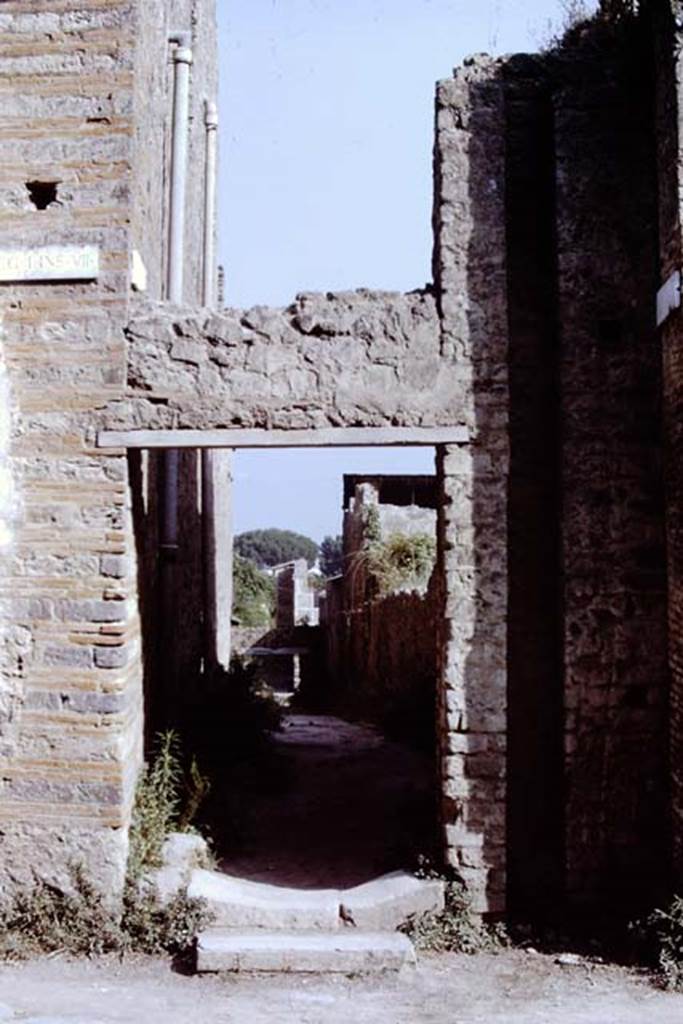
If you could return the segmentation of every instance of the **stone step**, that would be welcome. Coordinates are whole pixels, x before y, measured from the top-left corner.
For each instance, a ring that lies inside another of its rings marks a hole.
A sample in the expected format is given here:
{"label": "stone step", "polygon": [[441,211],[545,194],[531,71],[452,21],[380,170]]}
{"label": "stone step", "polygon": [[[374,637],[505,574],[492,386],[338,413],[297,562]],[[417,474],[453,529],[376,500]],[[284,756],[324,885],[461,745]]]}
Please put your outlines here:
{"label": "stone step", "polygon": [[212,915],[214,927],[238,929],[267,929],[271,931],[334,931],[340,927],[340,903],[339,892],[335,890],[303,890],[280,887],[271,884],[255,882],[204,869],[198,869],[192,872],[188,889],[188,896],[205,900]]}
{"label": "stone step", "polygon": [[393,931],[409,917],[442,910],[444,905],[444,883],[438,880],[423,880],[401,871],[391,873],[358,886],[342,890],[325,889],[305,890],[280,887],[271,884],[251,881],[210,870],[197,869],[192,872],[188,889],[188,896],[205,900],[213,916],[213,925],[220,928],[245,929],[267,929],[271,931],[315,931],[330,932],[349,927],[368,932]]}
{"label": "stone step", "polygon": [[196,970],[200,973],[212,972],[333,973],[353,974],[397,971],[406,966],[416,964],[415,951],[409,939],[401,933],[365,933],[351,929],[332,933],[292,931],[288,932],[276,931],[241,932],[222,929],[209,929],[198,935],[196,953]]}
{"label": "stone step", "polygon": [[436,879],[419,879],[407,872],[396,871],[352,888],[340,891],[340,912],[344,922],[364,931],[393,931],[410,917],[444,910],[445,888],[443,881]]}

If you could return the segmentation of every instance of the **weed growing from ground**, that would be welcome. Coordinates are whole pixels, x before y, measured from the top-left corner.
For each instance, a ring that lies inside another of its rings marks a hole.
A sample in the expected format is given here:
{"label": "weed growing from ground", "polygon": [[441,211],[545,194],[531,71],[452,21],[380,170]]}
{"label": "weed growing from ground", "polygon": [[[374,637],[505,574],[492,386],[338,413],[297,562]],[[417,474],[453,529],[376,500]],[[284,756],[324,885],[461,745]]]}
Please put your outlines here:
{"label": "weed growing from ground", "polygon": [[485,923],[472,911],[470,898],[465,885],[457,879],[447,878],[422,863],[415,874],[424,878],[441,878],[445,883],[445,906],[442,912],[431,912],[410,918],[401,930],[410,937],[418,951],[445,952],[455,952],[469,954],[498,951],[508,945],[508,939],[503,925]]}
{"label": "weed growing from ground", "polygon": [[180,803],[179,792],[183,778],[178,739],[174,732],[170,731],[159,735],[156,754],[151,762],[143,767],[138,781],[129,839],[128,877],[136,882],[146,870],[162,866],[162,846],[167,835],[175,829]]}
{"label": "weed growing from ground", "polygon": [[150,954],[170,953],[175,954],[187,952],[192,946],[196,935],[210,923],[211,915],[208,911],[205,901],[189,897],[181,888],[168,902],[160,903],[155,893],[127,883],[124,893],[123,910],[120,927],[122,938],[121,948],[123,952],[138,952]]}
{"label": "weed growing from ground", "polygon": [[159,735],[156,754],[150,763],[144,767],[138,783],[130,833],[129,857],[123,895],[118,907],[110,905],[78,864],[70,868],[70,886],[65,889],[37,879],[34,885],[17,890],[0,907],[0,957],[15,959],[41,954],[62,952],[90,956],[106,953],[183,953],[189,949],[196,935],[209,921],[205,903],[188,897],[182,890],[169,900],[162,903],[153,888],[143,882],[145,873],[162,865],[162,845],[169,832],[188,829],[192,817],[208,790],[208,783],[193,759],[187,778],[183,772],[178,738],[173,732]]}
{"label": "weed growing from ground", "polygon": [[667,909],[656,909],[647,918],[632,925],[632,930],[640,941],[646,957],[657,969],[664,987],[683,992],[683,896],[678,895],[673,898]]}
{"label": "weed growing from ground", "polygon": [[162,850],[165,839],[172,832],[192,831],[194,819],[211,789],[209,779],[201,772],[196,757],[191,759],[188,770],[184,771],[179,737],[174,731],[158,734],[156,751],[150,763],[143,767],[138,781],[129,837],[128,879],[136,883],[146,871],[162,866]]}
{"label": "weed growing from ground", "polygon": [[126,884],[121,908],[117,910],[106,904],[101,893],[89,880],[80,867],[71,867],[71,888],[68,892],[39,880],[33,886],[17,890],[0,908],[0,958],[17,960],[40,954],[65,953],[90,957],[107,953],[183,953],[189,949],[197,932],[207,925],[209,918],[204,902],[188,898],[182,891],[163,906],[152,891],[141,890],[129,880]]}

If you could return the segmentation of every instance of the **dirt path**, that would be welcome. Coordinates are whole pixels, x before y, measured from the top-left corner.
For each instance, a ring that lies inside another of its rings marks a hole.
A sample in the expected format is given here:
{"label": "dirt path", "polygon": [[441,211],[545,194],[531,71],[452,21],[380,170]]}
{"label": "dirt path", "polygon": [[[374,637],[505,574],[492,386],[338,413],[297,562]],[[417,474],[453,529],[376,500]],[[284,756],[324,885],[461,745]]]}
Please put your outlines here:
{"label": "dirt path", "polygon": [[659,992],[645,979],[619,968],[587,965],[561,967],[545,956],[513,951],[494,956],[424,956],[418,968],[402,976],[367,979],[321,979],[307,976],[227,979],[212,976],[187,977],[174,973],[167,963],[153,959],[130,962],[41,960],[21,965],[0,965],[0,1019],[33,1024],[186,1024],[189,1020],[201,1024],[484,1024],[682,1024],[683,996]]}
{"label": "dirt path", "polygon": [[329,715],[287,714],[277,738],[272,785],[249,796],[240,852],[222,858],[222,870],[247,878],[304,888],[323,887],[342,888],[364,882],[385,872],[412,865],[417,854],[428,850],[434,818],[431,767],[428,759],[399,744],[387,740],[372,727],[349,723]]}

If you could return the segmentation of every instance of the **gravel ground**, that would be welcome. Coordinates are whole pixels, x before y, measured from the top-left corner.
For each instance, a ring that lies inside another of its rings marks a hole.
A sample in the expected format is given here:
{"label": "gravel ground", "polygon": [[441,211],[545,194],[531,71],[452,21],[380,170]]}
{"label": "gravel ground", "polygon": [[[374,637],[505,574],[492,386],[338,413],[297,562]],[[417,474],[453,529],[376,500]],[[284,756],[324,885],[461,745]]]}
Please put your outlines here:
{"label": "gravel ground", "polygon": [[683,996],[659,991],[648,977],[619,967],[598,965],[583,961],[561,966],[552,956],[510,950],[494,956],[424,955],[418,967],[402,975],[361,978],[302,976],[247,977],[183,976],[161,959],[139,959],[122,962],[108,958],[90,961],[53,958],[0,966],[0,1019],[28,1024],[138,1024],[266,1024],[422,1024],[630,1024],[683,1024]]}

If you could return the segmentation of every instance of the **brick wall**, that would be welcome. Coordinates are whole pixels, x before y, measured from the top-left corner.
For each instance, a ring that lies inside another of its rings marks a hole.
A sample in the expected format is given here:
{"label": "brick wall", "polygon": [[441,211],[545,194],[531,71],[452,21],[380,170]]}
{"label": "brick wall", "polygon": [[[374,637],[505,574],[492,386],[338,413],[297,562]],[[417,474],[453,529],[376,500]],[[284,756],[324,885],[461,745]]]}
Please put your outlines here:
{"label": "brick wall", "polygon": [[[13,539],[1,566],[1,613],[6,622],[1,734],[0,867],[3,879],[31,878],[31,871],[63,879],[68,859],[83,860],[104,887],[120,884],[126,853],[126,828],[140,752],[140,649],[127,469],[124,453],[95,451],[92,417],[96,409],[122,392],[125,379],[125,341],[122,330],[127,318],[135,41],[135,7],[131,2],[5,2],[0,13],[0,88],[1,102],[0,209],[4,247],[51,244],[97,245],[102,269],[97,283],[1,284],[4,359],[10,379],[12,407],[11,466],[20,508]],[[57,203],[40,212],[31,204],[25,182],[58,179]]]}
{"label": "brick wall", "polygon": [[[155,529],[154,484],[158,469],[150,458],[128,461],[124,451],[98,451],[95,442],[100,409],[122,397],[126,387],[126,341],[123,329],[129,318],[131,251],[138,249],[148,270],[150,295],[160,296],[164,261],[165,145],[170,107],[166,4],[133,0],[33,0],[3,3],[0,13],[1,98],[0,211],[4,247],[51,244],[94,245],[100,249],[101,275],[95,283],[0,284],[2,358],[12,413],[8,436],[0,429],[5,530],[0,575],[0,612],[3,646],[0,698],[0,870],[4,880],[30,879],[33,872],[63,881],[69,860],[81,860],[103,887],[113,891],[121,884],[127,850],[127,826],[142,748],[142,652],[139,616],[150,608],[138,599],[133,505],[147,518],[152,542]],[[204,90],[215,88],[213,4],[191,0],[170,12],[192,28],[204,53],[192,98],[194,150],[203,136]],[[197,299],[202,221],[189,217],[189,299]],[[57,181],[57,202],[40,211],[31,204],[26,181]],[[194,215],[201,200],[195,187],[188,206]]]}

